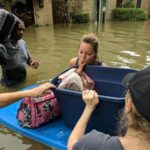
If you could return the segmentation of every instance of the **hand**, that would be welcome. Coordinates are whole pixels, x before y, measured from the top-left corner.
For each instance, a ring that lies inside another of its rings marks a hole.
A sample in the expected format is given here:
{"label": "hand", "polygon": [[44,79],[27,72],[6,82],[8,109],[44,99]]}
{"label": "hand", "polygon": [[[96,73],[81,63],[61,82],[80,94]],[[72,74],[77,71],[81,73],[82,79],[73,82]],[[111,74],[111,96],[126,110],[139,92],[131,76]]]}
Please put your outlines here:
{"label": "hand", "polygon": [[83,69],[86,64],[87,63],[83,60],[79,62],[79,66],[76,70],[76,71],[80,76],[82,73]]}
{"label": "hand", "polygon": [[81,68],[85,68],[83,67],[87,64],[85,60],[80,60],[79,63],[79,67]]}
{"label": "hand", "polygon": [[97,104],[98,106],[99,101],[98,94],[93,90],[86,90],[84,91],[83,91],[82,95],[82,99],[83,99],[86,105],[86,107],[91,108],[93,111],[95,108]]}
{"label": "hand", "polygon": [[33,68],[37,69],[39,66],[39,64],[37,60],[33,59],[31,59],[30,62],[30,66]]}
{"label": "hand", "polygon": [[52,84],[50,83],[46,83],[44,84],[43,84],[37,87],[26,91],[27,93],[28,91],[28,95],[31,97],[35,97],[40,96],[45,93],[45,91],[51,88],[55,88],[56,87]]}

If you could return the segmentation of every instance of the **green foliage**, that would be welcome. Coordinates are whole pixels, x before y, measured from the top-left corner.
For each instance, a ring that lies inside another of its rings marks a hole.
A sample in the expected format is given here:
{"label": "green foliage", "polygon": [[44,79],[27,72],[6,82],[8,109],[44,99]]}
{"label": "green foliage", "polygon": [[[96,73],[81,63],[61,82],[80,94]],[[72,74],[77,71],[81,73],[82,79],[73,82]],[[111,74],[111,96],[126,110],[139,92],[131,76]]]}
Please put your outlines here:
{"label": "green foliage", "polygon": [[143,12],[144,11],[138,8],[117,8],[113,10],[112,14],[114,19],[116,20],[120,20],[135,21],[143,20],[147,19],[147,15]]}
{"label": "green foliage", "polygon": [[76,23],[85,23],[89,22],[89,14],[87,13],[75,13],[72,18],[73,18],[73,22]]}
{"label": "green foliage", "polygon": [[15,0],[0,0],[0,8],[3,7],[5,7],[6,3],[11,3]]}
{"label": "green foliage", "polygon": [[5,0],[0,0],[0,7],[3,7],[5,3]]}
{"label": "green foliage", "polygon": [[135,6],[134,2],[132,1],[134,0],[123,0],[121,6],[121,7],[126,8],[134,8]]}

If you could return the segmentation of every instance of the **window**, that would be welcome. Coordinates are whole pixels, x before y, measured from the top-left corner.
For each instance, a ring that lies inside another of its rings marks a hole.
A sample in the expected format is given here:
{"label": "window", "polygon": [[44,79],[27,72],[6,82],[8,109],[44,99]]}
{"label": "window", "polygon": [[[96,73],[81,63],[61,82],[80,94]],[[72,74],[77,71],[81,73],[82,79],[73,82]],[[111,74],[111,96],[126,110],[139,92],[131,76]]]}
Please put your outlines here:
{"label": "window", "polygon": [[141,6],[141,0],[137,0],[136,8],[140,8]]}
{"label": "window", "polygon": [[116,7],[118,7],[116,8],[121,7],[122,0],[117,0]]}

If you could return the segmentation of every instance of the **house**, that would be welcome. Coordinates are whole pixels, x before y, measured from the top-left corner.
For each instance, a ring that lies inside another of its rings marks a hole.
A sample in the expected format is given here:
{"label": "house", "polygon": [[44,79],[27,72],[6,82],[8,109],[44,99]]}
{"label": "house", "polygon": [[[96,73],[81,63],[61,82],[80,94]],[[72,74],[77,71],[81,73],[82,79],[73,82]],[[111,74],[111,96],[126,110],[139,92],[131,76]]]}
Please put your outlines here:
{"label": "house", "polygon": [[[123,0],[31,0],[21,0],[19,1],[24,1],[27,3],[32,3],[32,11],[34,23],[37,25],[51,25],[57,23],[68,23],[72,22],[72,17],[74,13],[78,12],[83,13],[87,13],[89,14],[90,22],[97,22],[107,20],[111,20],[112,18],[112,10],[117,7],[119,7]],[[150,15],[150,0],[134,0],[136,8],[140,8]],[[19,0],[15,0],[17,1]]]}
{"label": "house", "polygon": [[[106,7],[106,20],[111,20],[112,18],[112,10],[115,8],[119,7],[123,0],[107,0]],[[137,8],[141,8],[144,12],[148,13],[149,16],[150,14],[150,0],[134,0],[135,6]]]}

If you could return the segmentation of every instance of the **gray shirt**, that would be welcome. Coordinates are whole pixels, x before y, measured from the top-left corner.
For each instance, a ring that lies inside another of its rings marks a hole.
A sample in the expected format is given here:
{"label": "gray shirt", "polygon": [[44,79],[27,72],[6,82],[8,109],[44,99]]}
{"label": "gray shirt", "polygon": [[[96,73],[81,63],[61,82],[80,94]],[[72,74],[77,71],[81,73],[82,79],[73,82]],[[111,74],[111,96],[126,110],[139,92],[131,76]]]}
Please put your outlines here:
{"label": "gray shirt", "polygon": [[91,132],[87,134],[76,143],[75,144],[73,147],[73,150],[124,150],[123,146],[121,145],[120,141],[117,136],[112,136],[99,132],[95,130],[91,131]]}
{"label": "gray shirt", "polygon": [[[22,40],[19,40],[16,46],[16,47],[18,50],[14,54],[10,53],[9,55],[10,55],[9,59],[8,59],[6,64],[2,65],[2,83],[4,83],[6,85],[16,84],[14,83],[22,80],[26,77],[26,66],[28,61],[31,57],[31,55],[28,49],[27,45],[25,41],[21,39]],[[9,54],[9,51],[12,52],[14,47],[12,47],[14,46],[10,47],[10,50],[8,47],[6,48]]]}

